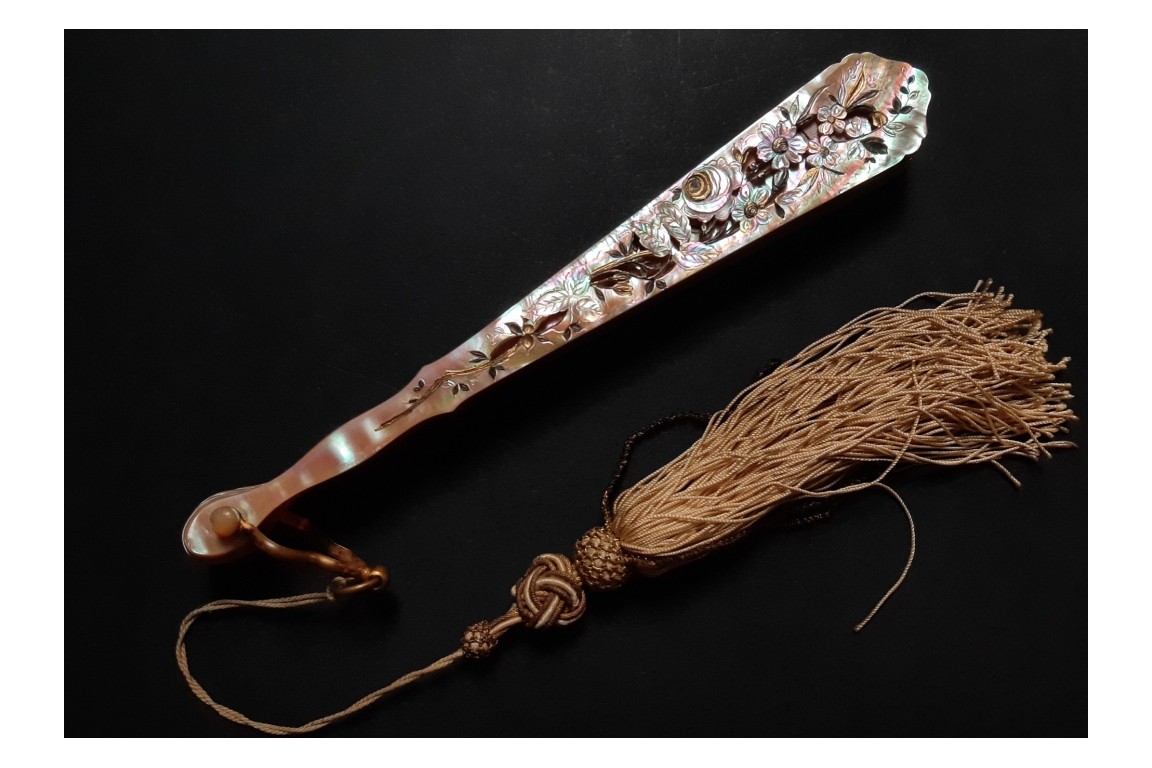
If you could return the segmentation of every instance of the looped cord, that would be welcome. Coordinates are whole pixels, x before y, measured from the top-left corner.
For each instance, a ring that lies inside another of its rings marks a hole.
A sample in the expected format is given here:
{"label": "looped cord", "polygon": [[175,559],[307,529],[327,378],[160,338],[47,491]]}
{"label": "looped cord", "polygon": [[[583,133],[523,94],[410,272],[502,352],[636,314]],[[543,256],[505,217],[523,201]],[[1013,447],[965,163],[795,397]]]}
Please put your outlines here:
{"label": "looped cord", "polygon": [[543,629],[555,625],[564,626],[574,622],[583,616],[586,608],[586,602],[580,577],[574,564],[565,555],[545,554],[536,557],[526,573],[513,587],[512,594],[515,599],[517,610],[524,624],[535,629]]}
{"label": "looped cord", "polygon": [[311,721],[299,726],[284,726],[253,720],[241,713],[214,700],[190,672],[186,646],[186,635],[197,619],[206,614],[237,608],[287,609],[303,607],[332,601],[329,593],[311,593],[297,596],[260,600],[219,600],[205,604],[189,613],[181,623],[176,646],[177,663],[188,685],[197,698],[228,720],[273,735],[288,735],[312,732],[351,715],[371,705],[383,697],[435,672],[445,669],[464,656],[463,651],[458,650],[421,669],[406,674],[390,684],[367,695],[340,711]]}

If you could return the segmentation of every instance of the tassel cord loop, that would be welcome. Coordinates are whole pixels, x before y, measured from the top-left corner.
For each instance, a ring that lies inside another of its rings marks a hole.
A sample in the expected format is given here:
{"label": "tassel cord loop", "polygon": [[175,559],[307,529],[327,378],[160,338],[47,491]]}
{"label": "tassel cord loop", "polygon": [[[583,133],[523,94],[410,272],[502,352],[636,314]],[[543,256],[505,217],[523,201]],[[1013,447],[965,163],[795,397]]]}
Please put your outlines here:
{"label": "tassel cord loop", "polygon": [[463,650],[458,650],[421,669],[407,673],[388,685],[368,694],[342,710],[313,720],[300,726],[285,726],[254,720],[240,712],[213,699],[191,673],[186,646],[186,636],[194,623],[202,616],[227,610],[241,608],[270,609],[287,609],[304,607],[332,601],[332,596],[326,592],[260,600],[243,600],[227,599],[210,602],[190,612],[181,623],[176,646],[177,663],[189,687],[197,698],[227,720],[273,735],[292,735],[313,732],[370,706],[378,700],[427,676],[445,669],[464,656]]}

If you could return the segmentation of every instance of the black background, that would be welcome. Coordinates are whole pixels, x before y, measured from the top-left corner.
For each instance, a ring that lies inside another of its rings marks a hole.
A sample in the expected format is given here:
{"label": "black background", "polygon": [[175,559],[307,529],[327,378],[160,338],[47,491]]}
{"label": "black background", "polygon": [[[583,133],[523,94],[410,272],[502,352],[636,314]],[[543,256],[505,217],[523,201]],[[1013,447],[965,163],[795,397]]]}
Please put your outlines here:
{"label": "black background", "polygon": [[[389,595],[293,615],[238,614],[203,623],[190,638],[193,668],[217,698],[258,719],[295,724],[326,713],[451,650],[465,625],[504,611],[509,589],[536,553],[562,551],[598,520],[598,498],[629,432],[671,411],[719,409],[770,359],[788,356],[861,312],[927,290],[963,291],[992,276],[1053,325],[1052,356],[1071,356],[1079,448],[1038,464],[1013,460],[1019,492],[988,466],[895,477],[919,524],[919,553],[908,582],[861,635],[850,630],[900,572],[908,539],[900,511],[880,492],[843,503],[830,521],[795,531],[763,533],[677,572],[591,599],[580,625],[544,633],[512,632],[490,661],[461,665],[327,731],[333,735],[1087,735],[1087,33],[666,33],[406,34],[69,33],[66,37],[67,478],[66,735],[246,735],[191,697],[172,659],[177,624],[186,611],[209,599],[311,592],[323,579],[262,560],[208,567],[183,556],[180,526],[204,496],[274,477],[331,429],[403,386],[418,367],[453,348],[810,78],[851,51],[870,50],[925,70],[933,93],[925,145],[902,164],[466,404],[452,416],[427,423],[372,462],[304,499],[299,508],[339,541],[394,573]],[[696,434],[687,428],[655,441],[639,458],[641,472],[668,460]]]}

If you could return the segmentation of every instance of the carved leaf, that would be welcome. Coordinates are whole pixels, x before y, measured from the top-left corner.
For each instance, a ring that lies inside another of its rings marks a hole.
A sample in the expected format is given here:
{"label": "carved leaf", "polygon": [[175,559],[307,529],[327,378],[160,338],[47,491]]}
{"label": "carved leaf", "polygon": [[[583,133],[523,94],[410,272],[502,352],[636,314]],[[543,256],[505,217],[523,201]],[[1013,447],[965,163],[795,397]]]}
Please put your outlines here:
{"label": "carved leaf", "polygon": [[567,312],[566,310],[557,312],[542,318],[536,325],[535,333],[539,335],[551,330],[560,324],[566,316]]}
{"label": "carved leaf", "polygon": [[606,274],[611,277],[613,282],[617,282],[621,279],[632,277],[642,278],[646,277],[647,271],[644,264],[637,260],[618,264],[615,269],[609,270]]}
{"label": "carved leaf", "polygon": [[[594,320],[600,316],[601,310],[600,304],[590,297],[583,297],[577,301],[573,308],[574,314],[584,322],[588,322]],[[575,322],[570,326],[575,333],[580,331],[581,327],[579,322]]]}
{"label": "carved leaf", "polygon": [[677,263],[685,269],[690,270],[700,267],[714,259],[717,254],[716,247],[699,242],[686,244],[681,251],[674,254]]}
{"label": "carved leaf", "polygon": [[622,233],[618,240],[618,250],[623,254],[628,253],[632,248],[634,239],[634,235],[631,230],[621,227]]}
{"label": "carved leaf", "polygon": [[637,259],[635,263],[641,265],[643,269],[642,273],[638,275],[640,278],[650,279],[661,276],[669,271],[673,265],[672,259],[668,256],[661,256],[654,254],[649,254]]}
{"label": "carved leaf", "polygon": [[522,337],[516,336],[510,336],[500,341],[497,345],[493,347],[491,354],[491,359],[496,360],[501,358],[517,347],[520,343]]}
{"label": "carved leaf", "polygon": [[659,278],[669,274],[675,266],[675,261],[671,258],[667,258],[655,271],[650,274],[650,278]]}
{"label": "carved leaf", "polygon": [[587,271],[581,269],[573,272],[564,282],[564,288],[573,298],[588,293],[590,286],[590,277]]}
{"label": "carved leaf", "polygon": [[783,205],[790,206],[796,202],[800,198],[801,194],[800,192],[794,190],[780,195],[777,199],[778,203]]}
{"label": "carved leaf", "polygon": [[554,289],[546,292],[539,298],[533,306],[534,313],[540,316],[544,316],[559,312],[566,310],[571,303],[572,297],[567,292],[558,289]]}
{"label": "carved leaf", "polygon": [[810,168],[800,179],[797,184],[797,188],[802,188],[812,180],[819,172],[817,168]]}
{"label": "carved leaf", "polygon": [[643,245],[649,250],[660,255],[666,255],[672,251],[672,243],[668,232],[661,223],[654,221],[642,220],[633,223],[633,229]]}
{"label": "carved leaf", "polygon": [[679,206],[669,202],[660,202],[655,209],[656,219],[667,231],[671,236],[681,243],[685,243],[690,239],[691,227],[687,216]]}
{"label": "carved leaf", "polygon": [[735,222],[728,220],[722,221],[714,220],[701,226],[701,242],[708,244],[714,243],[729,236],[735,232],[738,227]]}

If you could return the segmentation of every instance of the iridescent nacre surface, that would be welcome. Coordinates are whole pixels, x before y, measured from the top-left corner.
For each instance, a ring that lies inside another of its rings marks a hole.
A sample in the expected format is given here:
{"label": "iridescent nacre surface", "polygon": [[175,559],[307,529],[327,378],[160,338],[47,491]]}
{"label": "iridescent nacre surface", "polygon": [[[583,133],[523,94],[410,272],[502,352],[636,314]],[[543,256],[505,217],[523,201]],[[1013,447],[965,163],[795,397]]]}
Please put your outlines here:
{"label": "iridescent nacre surface", "polygon": [[830,67],[760,118],[559,272],[448,355],[421,369],[405,389],[335,430],[292,467],[266,484],[215,495],[201,504],[184,527],[184,547],[191,555],[207,558],[225,557],[241,544],[236,538],[215,535],[211,515],[226,505],[257,526],[299,493],[360,463],[424,419],[453,410],[460,402],[734,251],[901,161],[918,148],[926,132],[925,118],[930,96],[926,75],[907,64],[865,53],[852,55]]}

